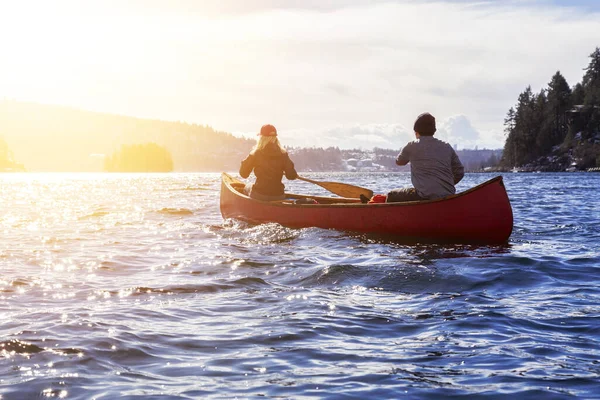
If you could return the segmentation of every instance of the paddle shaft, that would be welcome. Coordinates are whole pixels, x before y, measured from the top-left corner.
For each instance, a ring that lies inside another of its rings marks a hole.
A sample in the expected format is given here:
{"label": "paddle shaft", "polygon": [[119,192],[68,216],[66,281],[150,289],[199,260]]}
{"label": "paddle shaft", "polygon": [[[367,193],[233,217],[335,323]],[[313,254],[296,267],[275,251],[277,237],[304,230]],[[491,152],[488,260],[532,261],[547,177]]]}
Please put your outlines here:
{"label": "paddle shaft", "polygon": [[337,195],[342,197],[353,198],[360,198],[361,193],[368,198],[371,198],[373,194],[372,190],[348,184],[337,182],[317,181],[302,177],[298,175],[298,179],[311,183],[315,184],[322,187],[327,190]]}

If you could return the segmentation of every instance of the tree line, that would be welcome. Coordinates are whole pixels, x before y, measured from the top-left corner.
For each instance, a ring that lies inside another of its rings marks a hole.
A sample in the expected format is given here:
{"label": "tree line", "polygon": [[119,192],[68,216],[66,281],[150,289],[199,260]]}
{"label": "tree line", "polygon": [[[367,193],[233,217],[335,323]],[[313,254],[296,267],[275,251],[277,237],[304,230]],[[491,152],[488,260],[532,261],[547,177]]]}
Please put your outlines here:
{"label": "tree line", "polygon": [[144,144],[124,145],[110,156],[105,157],[104,164],[104,170],[107,172],[173,172],[173,162],[171,154],[166,148],[155,143],[146,143]]}
{"label": "tree line", "polygon": [[[341,149],[334,147],[323,148],[317,147],[305,148],[287,147],[288,152],[298,171],[344,171],[349,167],[356,167],[359,162],[362,166],[357,169],[372,167],[376,170],[391,171],[410,171],[410,166],[399,167],[395,161],[401,149],[388,149],[376,147],[372,150],[356,149]],[[472,172],[484,171],[488,167],[497,167],[503,151],[499,149],[465,149],[456,151],[466,170]],[[241,159],[235,161],[238,168]]]}
{"label": "tree line", "polygon": [[578,168],[583,169],[600,165],[600,47],[589,55],[590,61],[582,80],[571,88],[559,70],[552,77],[546,88],[542,88],[539,93],[534,93],[529,85],[518,97],[517,103],[509,109],[504,121],[504,129],[506,137],[501,165],[508,168],[524,166],[534,164],[546,170],[564,170],[565,163],[575,159]]}

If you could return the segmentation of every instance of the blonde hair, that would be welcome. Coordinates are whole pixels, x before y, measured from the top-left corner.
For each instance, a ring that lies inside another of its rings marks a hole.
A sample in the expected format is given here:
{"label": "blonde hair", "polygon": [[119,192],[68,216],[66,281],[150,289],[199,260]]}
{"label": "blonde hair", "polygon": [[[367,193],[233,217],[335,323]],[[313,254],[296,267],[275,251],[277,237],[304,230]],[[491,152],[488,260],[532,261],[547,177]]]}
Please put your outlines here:
{"label": "blonde hair", "polygon": [[253,154],[260,150],[264,149],[269,144],[273,143],[279,148],[282,153],[286,153],[286,151],[281,145],[277,137],[278,136],[266,136],[260,135],[255,146],[253,148],[250,153]]}

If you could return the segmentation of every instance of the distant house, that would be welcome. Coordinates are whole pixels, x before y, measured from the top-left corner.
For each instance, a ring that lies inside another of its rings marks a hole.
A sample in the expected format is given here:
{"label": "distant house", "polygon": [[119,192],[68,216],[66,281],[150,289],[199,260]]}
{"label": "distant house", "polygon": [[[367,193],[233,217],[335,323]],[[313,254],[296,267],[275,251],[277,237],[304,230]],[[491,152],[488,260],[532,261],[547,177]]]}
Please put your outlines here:
{"label": "distant house", "polygon": [[573,132],[580,132],[584,130],[588,122],[591,118],[593,114],[600,111],[600,106],[584,105],[574,105],[572,108],[566,111],[568,122]]}
{"label": "distant house", "polygon": [[354,158],[349,158],[351,159],[346,159],[345,162],[349,165],[353,167],[356,167],[358,162],[358,160]]}

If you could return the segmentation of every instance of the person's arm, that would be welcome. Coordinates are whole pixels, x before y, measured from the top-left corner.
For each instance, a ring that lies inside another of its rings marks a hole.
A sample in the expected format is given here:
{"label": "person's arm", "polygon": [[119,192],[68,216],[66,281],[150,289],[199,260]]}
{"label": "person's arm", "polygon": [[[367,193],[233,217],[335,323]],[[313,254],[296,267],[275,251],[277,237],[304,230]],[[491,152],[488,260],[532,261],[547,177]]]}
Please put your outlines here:
{"label": "person's arm", "polygon": [[396,162],[397,165],[402,166],[407,165],[410,161],[410,143],[403,148],[397,157]]}
{"label": "person's arm", "polygon": [[239,173],[242,178],[248,178],[254,167],[254,156],[255,155],[252,154],[248,155],[248,157],[241,162]]}
{"label": "person's arm", "polygon": [[293,163],[290,158],[288,154],[285,154],[284,168],[284,172],[287,179],[292,180],[298,179],[298,175]]}
{"label": "person's arm", "polygon": [[464,168],[458,156],[454,150],[452,148],[451,163],[452,171],[454,179],[454,184],[456,184],[460,182],[464,176]]}

